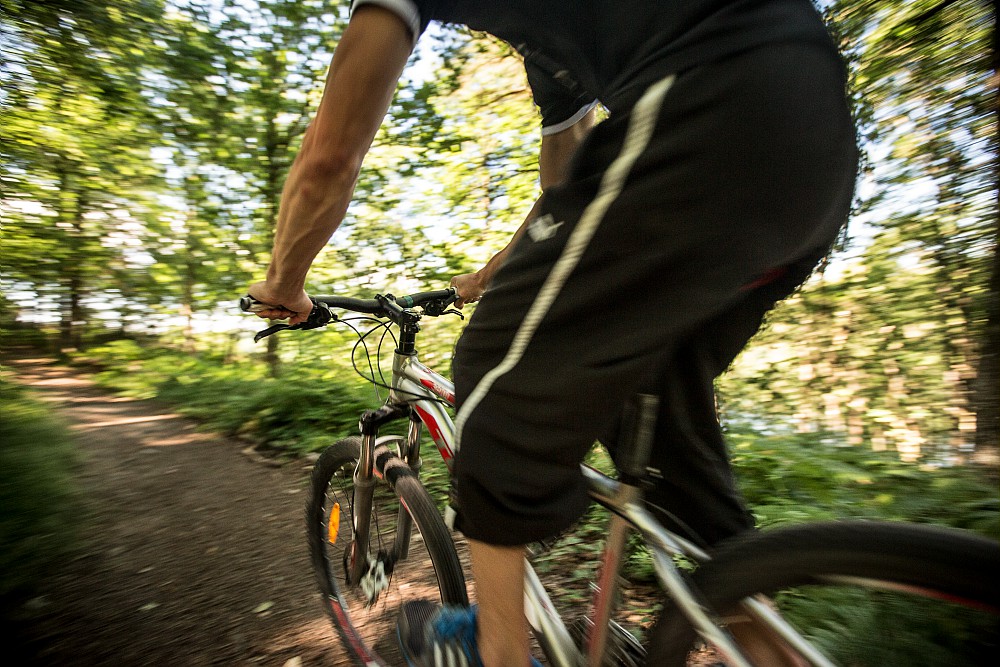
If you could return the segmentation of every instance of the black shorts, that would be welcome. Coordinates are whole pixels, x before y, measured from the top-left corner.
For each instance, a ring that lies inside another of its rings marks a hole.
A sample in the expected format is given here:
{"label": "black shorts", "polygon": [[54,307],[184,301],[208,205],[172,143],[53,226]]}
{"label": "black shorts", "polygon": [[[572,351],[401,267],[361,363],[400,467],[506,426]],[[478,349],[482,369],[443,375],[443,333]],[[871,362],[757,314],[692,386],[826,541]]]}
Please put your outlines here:
{"label": "black shorts", "polygon": [[713,383],[757,329],[767,309],[796,288],[828,250],[843,225],[852,200],[856,169],[855,133],[844,94],[843,68],[835,53],[813,44],[781,44],[760,48],[722,62],[702,66],[655,84],[629,114],[618,114],[596,126],[574,158],[566,183],[546,191],[541,211],[498,272],[459,341],[453,366],[458,404],[456,473],[461,527],[468,537],[489,543],[517,545],[548,537],[575,522],[588,503],[578,465],[597,439],[612,443],[622,405],[639,390],[658,392],[661,405],[652,464],[659,472],[651,500],[710,543],[752,527],[753,521],[735,487],[714,405]]}

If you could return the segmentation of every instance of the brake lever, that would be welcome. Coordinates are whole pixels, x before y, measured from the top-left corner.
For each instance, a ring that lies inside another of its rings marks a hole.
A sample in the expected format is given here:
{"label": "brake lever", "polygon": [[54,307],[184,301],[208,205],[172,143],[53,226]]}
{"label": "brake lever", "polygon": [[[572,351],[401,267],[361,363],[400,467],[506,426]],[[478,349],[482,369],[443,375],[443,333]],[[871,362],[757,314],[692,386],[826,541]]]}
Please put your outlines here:
{"label": "brake lever", "polygon": [[258,343],[262,339],[277,333],[280,331],[288,329],[293,329],[298,327],[298,325],[290,325],[282,323],[279,323],[256,333],[254,336],[254,343]]}
{"label": "brake lever", "polygon": [[452,309],[445,310],[442,314],[453,314],[458,316],[463,320],[465,319],[464,314],[460,311],[456,309],[452,308]]}
{"label": "brake lever", "polygon": [[452,293],[450,297],[430,302],[423,305],[423,313],[436,317],[447,314],[457,314],[464,320],[464,316],[457,310],[448,308],[458,299],[458,295],[454,288],[451,288]]}
{"label": "brake lever", "polygon": [[306,321],[294,326],[304,330],[321,327],[338,320],[336,315],[329,306],[325,304],[312,299],[314,305]]}

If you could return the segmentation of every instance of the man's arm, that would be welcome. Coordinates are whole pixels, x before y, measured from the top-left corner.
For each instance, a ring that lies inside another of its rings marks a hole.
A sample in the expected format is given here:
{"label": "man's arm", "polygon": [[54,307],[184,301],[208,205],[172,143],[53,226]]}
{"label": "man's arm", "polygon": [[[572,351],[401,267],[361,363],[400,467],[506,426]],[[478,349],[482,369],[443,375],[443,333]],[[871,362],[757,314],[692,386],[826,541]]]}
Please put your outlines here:
{"label": "man's arm", "polygon": [[277,306],[257,314],[267,318],[288,318],[292,324],[306,320],[312,306],[304,290],[306,275],[314,259],[343,220],[352,197],[362,162],[390,104],[398,81],[412,48],[412,34],[401,18],[381,7],[366,5],[356,10],[335,51],[319,107],[304,137],[302,146],[290,169],[282,194],[271,260],[265,280],[250,287],[249,293],[260,301]]}
{"label": "man's arm", "polygon": [[[539,173],[542,192],[564,180],[571,159],[580,144],[595,124],[596,110],[592,109],[580,121],[560,132],[549,135],[543,135],[539,157]],[[489,260],[485,266],[475,273],[460,275],[453,278],[451,283],[458,291],[460,298],[455,304],[459,307],[479,300],[497,271],[503,264],[511,249],[525,232],[531,221],[537,216],[542,198],[540,197],[534,204],[525,219],[506,246]]]}

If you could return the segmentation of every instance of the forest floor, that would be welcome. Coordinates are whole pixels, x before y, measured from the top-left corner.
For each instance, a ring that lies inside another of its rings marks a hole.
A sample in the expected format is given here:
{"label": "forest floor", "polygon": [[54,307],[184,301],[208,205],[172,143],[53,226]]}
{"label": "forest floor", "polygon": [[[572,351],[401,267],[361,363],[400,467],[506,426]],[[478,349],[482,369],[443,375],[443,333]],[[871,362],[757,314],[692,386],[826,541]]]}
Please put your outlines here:
{"label": "forest floor", "polygon": [[324,613],[309,562],[303,520],[310,464],[305,459],[281,465],[254,454],[246,443],[199,431],[198,426],[159,402],[116,397],[94,386],[83,373],[40,358],[21,358],[10,361],[21,382],[31,387],[71,428],[82,456],[75,474],[82,504],[78,509],[76,556],[46,574],[42,591],[23,609],[24,625],[15,629],[29,654],[16,664],[72,666],[117,665],[198,666],[202,665],[341,666],[352,664]]}

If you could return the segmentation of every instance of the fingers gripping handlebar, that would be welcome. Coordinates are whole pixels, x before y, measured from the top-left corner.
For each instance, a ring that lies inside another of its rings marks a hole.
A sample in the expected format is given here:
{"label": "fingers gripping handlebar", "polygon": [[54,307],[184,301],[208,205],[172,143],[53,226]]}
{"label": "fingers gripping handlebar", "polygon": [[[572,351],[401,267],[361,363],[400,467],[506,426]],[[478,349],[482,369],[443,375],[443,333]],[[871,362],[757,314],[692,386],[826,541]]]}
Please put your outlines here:
{"label": "fingers gripping handlebar", "polygon": [[[322,327],[338,319],[329,306],[315,299],[311,299],[313,303],[313,307],[306,321],[292,325],[282,323],[276,324],[256,334],[253,341],[258,343],[261,339],[283,330],[293,330],[297,329],[304,330]],[[246,295],[240,299],[239,305],[243,312],[257,312],[274,307],[259,301],[250,295]]]}
{"label": "fingers gripping handlebar", "polygon": [[[310,297],[314,306],[306,321],[294,325],[276,324],[256,334],[254,338],[255,342],[282,330],[311,329],[324,326],[338,319],[333,309],[342,309],[387,318],[398,324],[413,324],[422,316],[410,309],[422,306],[423,314],[434,316],[452,314],[463,315],[457,310],[447,308],[459,298],[454,287],[399,297],[395,297],[391,294],[379,295],[372,299],[360,299],[351,297],[329,296]],[[249,295],[240,298],[240,309],[245,312],[258,312],[274,307],[257,300]]]}

